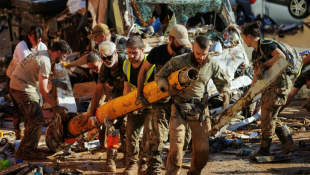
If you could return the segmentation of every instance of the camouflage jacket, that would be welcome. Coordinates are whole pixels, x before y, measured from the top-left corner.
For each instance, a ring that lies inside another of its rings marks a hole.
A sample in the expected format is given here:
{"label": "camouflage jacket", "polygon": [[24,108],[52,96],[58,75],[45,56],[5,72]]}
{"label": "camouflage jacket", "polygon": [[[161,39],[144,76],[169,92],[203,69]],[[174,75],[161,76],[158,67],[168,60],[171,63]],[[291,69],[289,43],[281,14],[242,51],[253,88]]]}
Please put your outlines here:
{"label": "camouflage jacket", "polygon": [[[206,60],[206,62],[199,70],[198,80],[191,83],[189,87],[182,91],[179,96],[174,97],[178,100],[188,99],[202,99],[204,92],[208,90],[206,89],[208,81],[212,78],[213,81],[217,89],[220,93],[226,92],[230,93],[230,84],[228,78],[220,67],[215,61],[211,60]],[[188,53],[174,57],[161,68],[159,72],[155,76],[155,80],[157,84],[160,89],[167,85],[168,85],[167,77],[172,73],[176,71],[185,67],[188,68],[195,68],[190,58],[193,57],[193,51]]]}

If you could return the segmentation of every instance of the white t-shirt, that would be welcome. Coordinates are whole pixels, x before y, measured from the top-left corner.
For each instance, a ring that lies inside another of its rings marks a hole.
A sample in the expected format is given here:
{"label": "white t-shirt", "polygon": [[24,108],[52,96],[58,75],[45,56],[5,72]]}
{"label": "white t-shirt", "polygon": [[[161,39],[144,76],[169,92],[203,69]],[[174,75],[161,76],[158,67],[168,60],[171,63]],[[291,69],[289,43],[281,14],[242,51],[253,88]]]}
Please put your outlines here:
{"label": "white t-shirt", "polygon": [[36,92],[36,88],[38,85],[38,78],[39,76],[43,76],[48,78],[50,73],[51,73],[51,64],[49,56],[48,51],[44,50],[40,50],[42,51],[39,51],[34,54],[30,55],[23,60],[17,67],[14,72],[11,78],[10,87],[10,88],[21,91],[30,92]]}
{"label": "white t-shirt", "polygon": [[[6,72],[7,75],[10,79],[14,71],[20,62],[30,54],[36,50],[33,49],[29,50],[25,41],[20,41],[22,42],[19,42],[14,51],[13,58]],[[47,50],[47,46],[44,43],[40,42],[38,46],[38,50]]]}

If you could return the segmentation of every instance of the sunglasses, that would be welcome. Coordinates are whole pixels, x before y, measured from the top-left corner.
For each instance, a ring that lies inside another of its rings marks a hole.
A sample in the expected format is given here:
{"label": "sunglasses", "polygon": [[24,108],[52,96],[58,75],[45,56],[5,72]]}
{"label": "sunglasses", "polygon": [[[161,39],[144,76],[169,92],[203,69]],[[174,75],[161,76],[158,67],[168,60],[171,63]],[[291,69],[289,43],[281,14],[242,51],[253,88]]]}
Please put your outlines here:
{"label": "sunglasses", "polygon": [[113,50],[112,55],[104,57],[102,57],[103,62],[104,61],[107,60],[111,60],[113,58],[114,52]]}

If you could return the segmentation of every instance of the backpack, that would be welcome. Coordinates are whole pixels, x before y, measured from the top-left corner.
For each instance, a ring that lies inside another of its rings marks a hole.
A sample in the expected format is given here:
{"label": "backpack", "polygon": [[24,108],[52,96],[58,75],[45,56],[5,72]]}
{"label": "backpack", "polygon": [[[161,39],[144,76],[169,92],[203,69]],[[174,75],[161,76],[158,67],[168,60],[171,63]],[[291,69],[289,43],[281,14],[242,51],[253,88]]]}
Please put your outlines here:
{"label": "backpack", "polygon": [[[286,73],[289,75],[293,75],[296,77],[298,77],[301,71],[303,64],[303,60],[296,49],[291,47],[285,43],[283,42],[278,42],[274,40],[270,40],[272,41],[267,44],[274,42],[275,42],[278,48],[285,54],[286,58],[286,59],[290,64],[290,66],[286,69]],[[267,58],[266,54],[265,56],[260,46],[260,51],[263,56],[263,57]],[[260,40],[260,44],[266,44],[268,43],[263,43],[265,39]]]}

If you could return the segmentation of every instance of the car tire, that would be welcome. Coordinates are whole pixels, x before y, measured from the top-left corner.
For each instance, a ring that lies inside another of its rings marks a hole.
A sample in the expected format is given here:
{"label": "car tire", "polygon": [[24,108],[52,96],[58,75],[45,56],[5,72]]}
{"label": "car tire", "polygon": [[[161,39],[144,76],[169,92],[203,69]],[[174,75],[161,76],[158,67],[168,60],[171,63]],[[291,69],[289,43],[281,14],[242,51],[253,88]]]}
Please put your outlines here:
{"label": "car tire", "polygon": [[[289,14],[290,12],[291,16],[297,19],[302,19],[308,16],[309,16],[309,7],[310,3],[309,3],[310,1],[306,0],[290,0],[288,6]],[[300,9],[301,8],[297,9],[293,7],[297,5],[301,5],[301,6],[304,10],[300,13],[300,12],[297,11],[300,10]],[[296,3],[297,1],[297,4]]]}
{"label": "car tire", "polygon": [[243,7],[238,6],[237,8],[236,15],[236,22],[240,24],[241,23],[248,22],[249,20],[245,11],[243,8]]}

